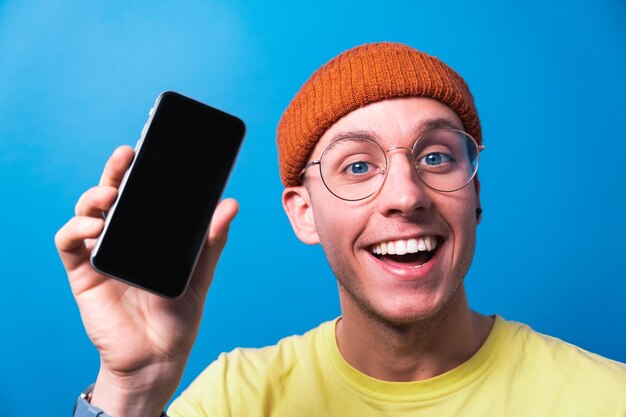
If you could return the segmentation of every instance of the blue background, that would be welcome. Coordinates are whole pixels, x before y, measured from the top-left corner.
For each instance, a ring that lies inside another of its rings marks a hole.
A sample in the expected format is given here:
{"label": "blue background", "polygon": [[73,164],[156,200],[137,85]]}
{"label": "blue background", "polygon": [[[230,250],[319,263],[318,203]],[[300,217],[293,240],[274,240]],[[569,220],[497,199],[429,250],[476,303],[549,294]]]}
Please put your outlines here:
{"label": "blue background", "polygon": [[306,330],[339,314],[335,282],[320,248],[299,244],[282,212],[274,129],[289,100],[313,71],[336,54],[361,43],[384,40],[405,42],[441,58],[462,74],[472,88],[483,123],[485,145],[481,171],[483,214],[475,261],[467,279],[470,302],[478,311],[528,323],[534,328],[603,355],[626,363],[626,295],[624,193],[626,181],[626,5],[620,0],[574,1],[454,2],[380,1],[336,2],[152,1],[0,1],[0,294],[0,415],[28,416],[41,406],[47,415],[68,415],[77,394],[96,377],[99,360],[85,333],[53,243],[53,234],[70,217],[79,194],[97,182],[106,159],[118,144],[134,145],[154,99],[162,90],[174,89],[240,116],[248,123],[248,135],[226,193],[242,204],[209,296],[202,328],[181,385],[185,387],[218,353],[239,346],[261,346]]}

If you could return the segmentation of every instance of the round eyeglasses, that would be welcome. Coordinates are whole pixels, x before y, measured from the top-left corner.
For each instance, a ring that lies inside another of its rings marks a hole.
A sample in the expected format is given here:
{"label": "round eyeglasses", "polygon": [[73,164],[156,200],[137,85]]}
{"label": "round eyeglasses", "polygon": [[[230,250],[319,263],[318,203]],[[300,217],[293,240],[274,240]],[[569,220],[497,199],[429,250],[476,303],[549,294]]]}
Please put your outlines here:
{"label": "round eyeglasses", "polygon": [[418,176],[425,185],[435,190],[443,192],[453,192],[465,187],[476,175],[479,162],[479,154],[485,147],[478,144],[469,134],[460,130],[445,128],[438,128],[426,132],[418,138],[412,148],[395,147],[385,151],[378,143],[368,138],[358,137],[341,138],[332,142],[324,148],[319,159],[309,162],[301,172],[301,178],[312,165],[318,165],[321,177],[327,189],[334,195],[342,200],[353,201],[363,200],[373,195],[383,186],[388,170],[387,153],[394,150],[403,149],[411,152],[410,161]]}

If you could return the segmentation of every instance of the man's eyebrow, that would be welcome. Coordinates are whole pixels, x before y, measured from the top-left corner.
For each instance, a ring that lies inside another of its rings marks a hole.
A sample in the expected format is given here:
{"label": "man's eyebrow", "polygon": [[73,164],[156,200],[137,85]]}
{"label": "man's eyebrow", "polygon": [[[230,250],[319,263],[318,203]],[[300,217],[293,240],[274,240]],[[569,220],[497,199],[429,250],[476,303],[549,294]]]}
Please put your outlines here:
{"label": "man's eyebrow", "polygon": [[437,118],[435,119],[429,119],[421,122],[415,127],[414,134],[416,138],[420,136],[426,132],[431,130],[444,128],[460,130],[464,130],[463,126],[459,126],[458,124],[451,120],[446,118]]}
{"label": "man's eyebrow", "polygon": [[336,135],[331,139],[330,143],[343,139],[367,139],[372,140],[376,142],[380,142],[380,139],[373,131],[359,130],[357,131],[353,131],[341,132]]}
{"label": "man's eyebrow", "polygon": [[[460,126],[452,120],[445,118],[436,118],[422,121],[415,127],[413,135],[416,138],[428,131],[441,128],[448,128],[452,129],[463,130],[463,126]],[[330,143],[343,139],[368,139],[381,144],[381,139],[375,132],[366,130],[358,130],[354,131],[340,132],[331,139]]]}

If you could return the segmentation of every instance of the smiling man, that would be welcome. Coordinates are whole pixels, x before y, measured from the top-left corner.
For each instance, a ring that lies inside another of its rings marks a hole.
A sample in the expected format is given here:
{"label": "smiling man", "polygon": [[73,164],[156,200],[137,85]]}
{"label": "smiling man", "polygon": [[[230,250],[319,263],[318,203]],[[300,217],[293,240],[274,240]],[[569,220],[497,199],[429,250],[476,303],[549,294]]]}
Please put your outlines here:
{"label": "smiling man", "polygon": [[474,252],[479,203],[476,186],[471,183],[476,171],[479,146],[463,129],[463,122],[451,108],[433,98],[405,97],[376,101],[348,113],[326,130],[310,153],[321,158],[307,164],[303,186],[288,187],[284,193],[284,204],[297,236],[306,243],[321,243],[338,280],[342,315],[336,326],[337,340],[342,356],[348,363],[368,375],[387,381],[412,381],[430,378],[459,366],[473,355],[485,341],[493,324],[493,319],[474,313],[468,308],[463,282]]}
{"label": "smiling man", "polygon": [[[336,57],[313,74],[290,103],[279,124],[278,140],[284,208],[299,239],[308,244],[321,243],[338,282],[342,316],[302,335],[287,337],[274,346],[258,349],[241,349],[219,356],[169,408],[170,416],[477,416],[626,416],[626,367],[497,316],[487,317],[469,309],[463,282],[474,255],[476,232],[481,216],[477,171],[482,142],[481,128],[471,93],[462,78],[440,60],[402,44],[380,43],[357,47]],[[189,290],[180,300],[166,300],[97,275],[88,265],[89,242],[103,230],[98,212],[110,208],[133,151],[122,147],[109,160],[100,186],[85,193],[77,205],[77,215],[57,235],[57,241],[86,329],[101,355],[101,368],[94,390],[79,400],[79,413],[106,411],[113,416],[158,416],[177,386],[196,335],[205,296],[237,205],[226,199],[217,209],[207,243]]]}

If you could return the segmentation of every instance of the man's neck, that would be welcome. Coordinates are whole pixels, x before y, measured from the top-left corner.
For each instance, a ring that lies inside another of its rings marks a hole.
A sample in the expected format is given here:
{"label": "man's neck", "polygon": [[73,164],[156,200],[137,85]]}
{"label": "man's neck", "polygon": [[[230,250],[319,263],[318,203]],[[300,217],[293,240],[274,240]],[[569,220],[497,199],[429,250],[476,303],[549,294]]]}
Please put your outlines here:
{"label": "man's neck", "polygon": [[493,319],[469,310],[464,288],[462,284],[446,307],[433,317],[416,323],[397,325],[378,319],[347,303],[342,302],[342,317],[337,326],[337,341],[341,354],[351,366],[368,375],[381,380],[402,382],[428,379],[448,371],[460,365],[472,357],[480,348],[488,336],[493,325]]}

